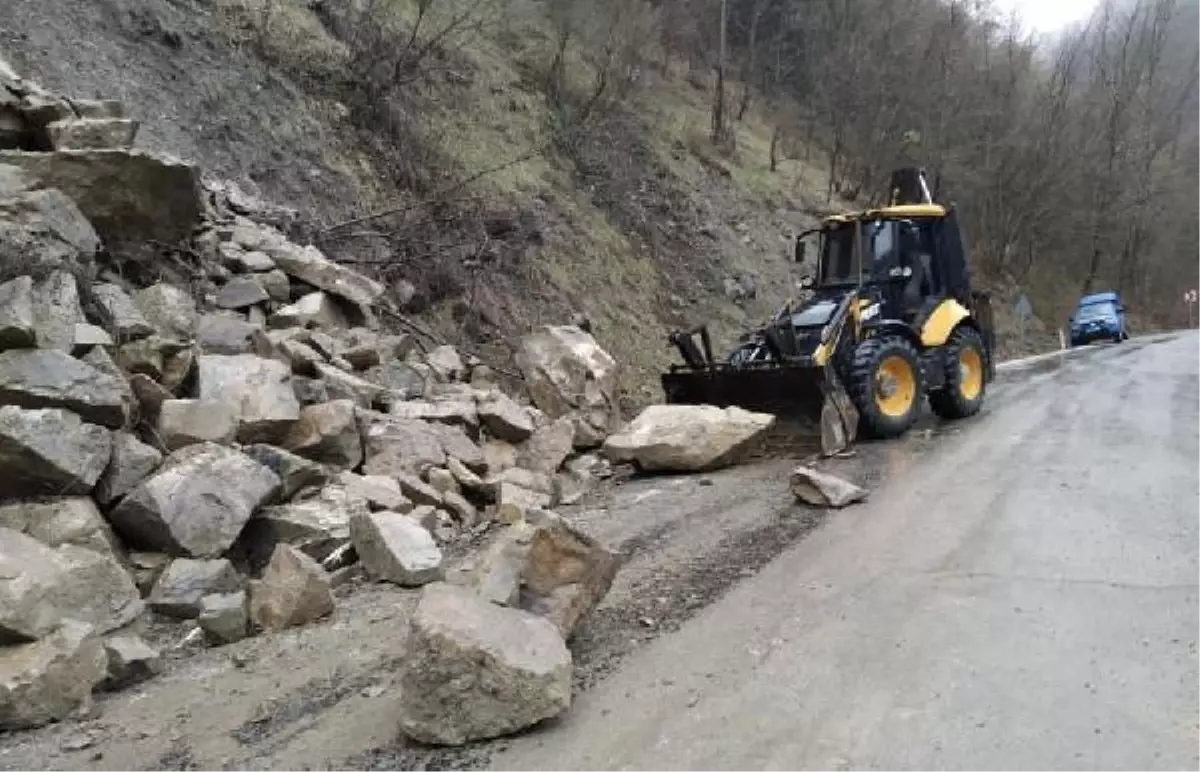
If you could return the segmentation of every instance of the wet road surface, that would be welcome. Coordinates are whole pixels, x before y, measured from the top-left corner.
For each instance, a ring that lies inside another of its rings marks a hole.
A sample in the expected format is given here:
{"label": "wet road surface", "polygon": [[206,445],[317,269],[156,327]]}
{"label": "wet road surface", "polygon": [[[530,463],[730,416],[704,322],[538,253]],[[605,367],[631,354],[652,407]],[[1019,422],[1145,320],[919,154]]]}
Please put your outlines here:
{"label": "wet road surface", "polygon": [[[997,385],[982,416],[937,432],[936,441],[871,445],[866,451],[882,469],[869,503],[842,511],[672,630],[629,653],[608,675],[581,693],[565,718],[514,740],[490,761],[497,768],[926,768],[1195,768],[1198,762],[1197,685],[1198,421],[1198,337],[1183,335],[1098,348]],[[745,485],[745,477],[721,475],[707,491],[681,482],[661,496],[675,520],[707,499],[720,499],[707,520],[686,522],[696,539],[719,539],[723,520],[764,506],[763,489]],[[776,508],[773,519],[799,516]]]}

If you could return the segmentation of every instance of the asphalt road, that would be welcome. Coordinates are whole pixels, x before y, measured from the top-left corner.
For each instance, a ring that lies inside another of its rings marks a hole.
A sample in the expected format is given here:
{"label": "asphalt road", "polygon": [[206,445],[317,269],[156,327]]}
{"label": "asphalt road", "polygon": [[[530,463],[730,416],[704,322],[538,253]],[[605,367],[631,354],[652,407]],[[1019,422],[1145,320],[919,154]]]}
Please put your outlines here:
{"label": "asphalt road", "polygon": [[[883,474],[868,503],[842,511],[677,628],[630,652],[607,676],[582,693],[564,719],[514,740],[490,761],[493,768],[786,769],[794,768],[1195,769],[1198,764],[1197,568],[1200,483],[1198,346],[1194,333],[1096,348],[997,385],[983,415],[942,432],[918,451],[901,442],[882,456]],[[729,496],[719,479],[711,494]]]}

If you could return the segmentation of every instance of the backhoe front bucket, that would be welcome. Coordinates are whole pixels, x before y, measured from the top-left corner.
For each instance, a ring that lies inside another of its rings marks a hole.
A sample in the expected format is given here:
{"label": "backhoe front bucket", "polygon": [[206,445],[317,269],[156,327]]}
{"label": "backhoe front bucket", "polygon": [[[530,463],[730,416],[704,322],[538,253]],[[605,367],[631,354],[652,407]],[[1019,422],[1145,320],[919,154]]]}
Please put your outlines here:
{"label": "backhoe front bucket", "polygon": [[829,455],[842,451],[854,441],[858,422],[857,413],[832,367],[766,364],[760,367],[733,367],[721,364],[702,369],[680,368],[661,375],[667,402],[677,404],[707,404],[719,407],[736,406],[752,411],[775,414],[781,422],[798,423],[801,431],[815,428],[819,431],[822,454]]}

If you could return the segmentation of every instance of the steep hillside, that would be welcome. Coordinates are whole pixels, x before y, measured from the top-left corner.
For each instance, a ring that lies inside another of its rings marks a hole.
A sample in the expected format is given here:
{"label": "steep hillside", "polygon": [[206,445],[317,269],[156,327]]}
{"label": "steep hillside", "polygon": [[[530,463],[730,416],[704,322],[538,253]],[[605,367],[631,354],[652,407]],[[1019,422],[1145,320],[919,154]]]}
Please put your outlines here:
{"label": "steep hillside", "polygon": [[[787,297],[797,271],[788,259],[790,239],[824,210],[847,205],[825,196],[825,174],[796,146],[770,171],[772,128],[757,98],[736,127],[736,150],[719,152],[708,139],[711,91],[709,71],[648,55],[634,70],[615,69],[602,99],[588,101],[602,67],[581,52],[567,53],[564,101],[547,98],[546,79],[556,51],[553,25],[542,2],[368,3],[369,17],[320,0],[101,0],[82,4],[51,0],[11,0],[16,10],[0,23],[0,48],[18,69],[53,89],[121,98],[143,124],[138,144],[196,160],[209,172],[300,212],[293,235],[395,282],[408,310],[447,339],[466,344],[497,365],[508,360],[507,342],[536,323],[565,322],[573,312],[589,316],[598,339],[626,365],[624,384],[631,401],[655,399],[657,373],[672,357],[663,337],[669,327],[712,320],[723,345],[745,326],[765,317]],[[370,92],[377,52],[404,44],[420,7],[426,7],[429,53],[405,87]],[[1034,332],[1026,347],[1057,345],[1053,335]],[[576,122],[564,126],[563,104],[574,105]]]}

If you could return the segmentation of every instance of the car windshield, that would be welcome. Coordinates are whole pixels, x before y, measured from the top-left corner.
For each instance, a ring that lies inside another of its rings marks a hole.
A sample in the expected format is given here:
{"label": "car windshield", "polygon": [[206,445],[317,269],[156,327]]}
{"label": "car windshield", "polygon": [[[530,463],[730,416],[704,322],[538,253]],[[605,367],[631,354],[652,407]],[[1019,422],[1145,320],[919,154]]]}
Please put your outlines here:
{"label": "car windshield", "polygon": [[1102,302],[1086,305],[1080,308],[1077,314],[1078,321],[1086,321],[1111,317],[1114,313],[1113,303],[1109,302]]}
{"label": "car windshield", "polygon": [[[857,282],[859,275],[858,266],[854,258],[854,224],[846,223],[825,231],[820,283],[824,285],[844,284]],[[867,264],[863,268],[864,278],[870,278],[874,275],[885,276],[887,268],[896,263],[896,222],[884,220],[874,220],[860,223],[864,256]]]}

